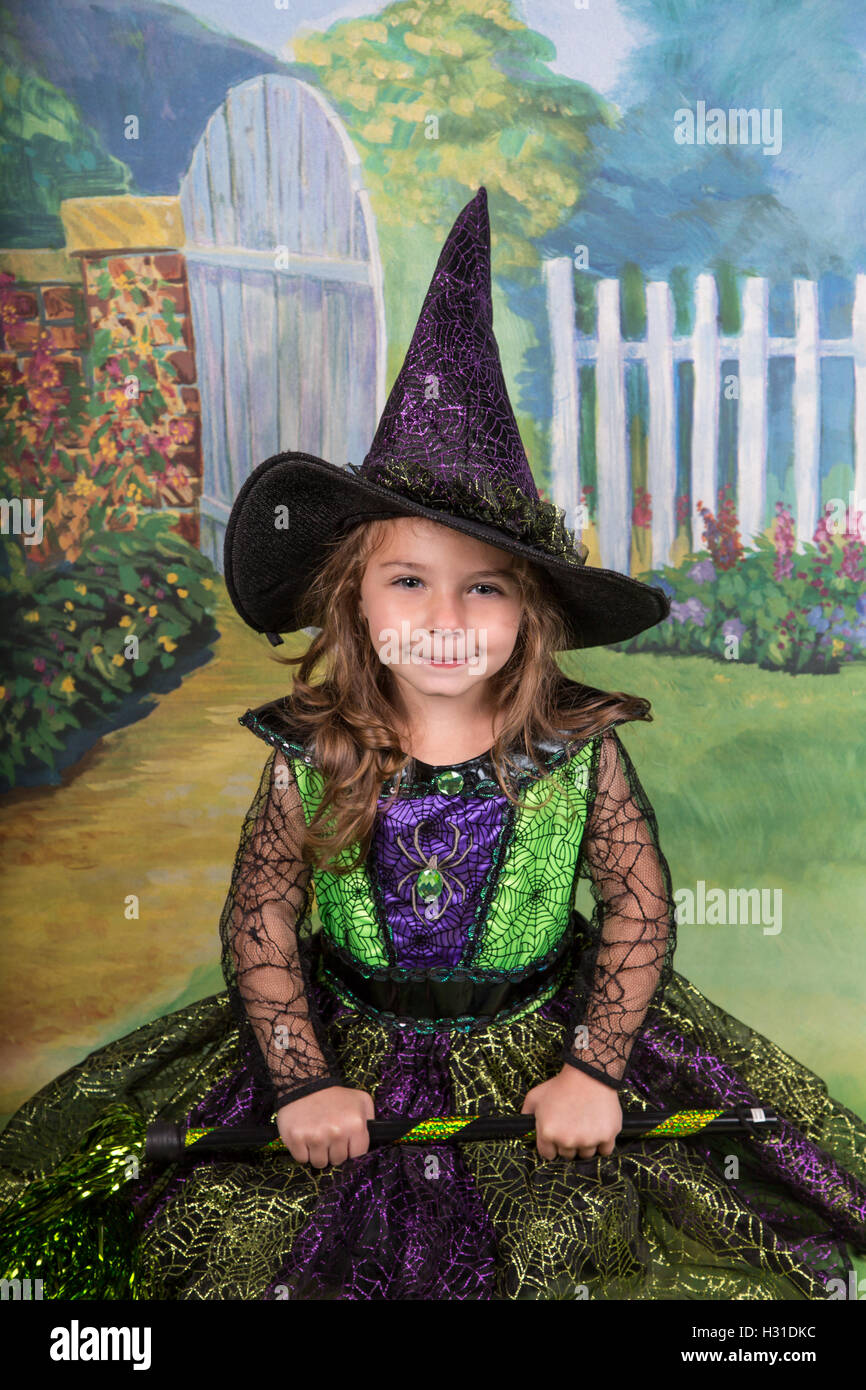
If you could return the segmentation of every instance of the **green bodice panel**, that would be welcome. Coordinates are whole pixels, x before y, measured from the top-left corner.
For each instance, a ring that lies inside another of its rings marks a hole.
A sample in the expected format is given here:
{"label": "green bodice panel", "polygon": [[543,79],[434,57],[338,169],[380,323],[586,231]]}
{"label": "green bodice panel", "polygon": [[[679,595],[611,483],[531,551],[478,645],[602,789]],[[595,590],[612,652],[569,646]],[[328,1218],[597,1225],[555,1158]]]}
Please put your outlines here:
{"label": "green bodice panel", "polygon": [[[391,843],[399,830],[407,841],[418,818],[446,816],[465,839],[471,834],[470,817],[485,828],[488,841],[481,890],[475,893],[472,920],[465,923],[465,944],[458,965],[497,972],[519,971],[552,953],[568,927],[575,894],[579,853],[587,819],[593,757],[599,734],[580,745],[550,744],[539,760],[544,775],[532,778],[528,759],[520,758],[521,770],[512,784],[521,804],[509,804],[496,783],[489,757],[455,765],[461,772],[416,763],[416,775],[400,788],[396,801],[380,799],[374,834]],[[369,969],[395,964],[395,944],[382,899],[371,880],[368,857],[364,864],[346,874],[314,868],[312,876],[322,929],[329,939]],[[318,808],[324,787],[324,774],[314,766],[305,748],[264,724],[255,731],[283,750],[293,769],[308,825]],[[349,865],[358,847],[352,846],[336,862]],[[412,871],[414,861],[400,858],[399,872]]]}

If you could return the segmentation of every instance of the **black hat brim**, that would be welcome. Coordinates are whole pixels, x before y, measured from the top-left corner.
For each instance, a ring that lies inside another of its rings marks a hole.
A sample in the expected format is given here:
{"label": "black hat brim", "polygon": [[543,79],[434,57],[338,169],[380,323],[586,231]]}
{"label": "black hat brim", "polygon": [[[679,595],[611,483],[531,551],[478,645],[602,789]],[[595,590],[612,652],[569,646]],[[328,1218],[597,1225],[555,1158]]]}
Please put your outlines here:
{"label": "black hat brim", "polygon": [[[234,607],[249,626],[261,633],[293,633],[312,621],[303,610],[304,595],[315,571],[322,564],[339,534],[359,520],[413,516],[430,520],[532,561],[545,571],[567,624],[567,651],[610,644],[628,639],[668,617],[671,602],[663,590],[617,572],[594,566],[575,566],[523,543],[494,526],[413,502],[324,460],[304,452],[286,451],[267,458],[246,478],[233,504],[224,539],[224,578]],[[287,509],[288,526],[277,526],[283,515],[279,508]]]}

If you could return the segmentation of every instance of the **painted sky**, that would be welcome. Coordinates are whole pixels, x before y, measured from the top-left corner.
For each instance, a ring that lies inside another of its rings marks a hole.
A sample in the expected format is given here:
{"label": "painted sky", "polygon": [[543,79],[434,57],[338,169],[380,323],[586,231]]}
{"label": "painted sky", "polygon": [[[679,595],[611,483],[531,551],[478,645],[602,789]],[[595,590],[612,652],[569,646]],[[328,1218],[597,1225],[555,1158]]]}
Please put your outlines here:
{"label": "painted sky", "polygon": [[[641,42],[643,32],[639,25],[621,12],[616,0],[589,0],[589,9],[577,9],[573,0],[511,0],[514,11],[531,28],[553,40],[559,57],[550,63],[550,69],[586,83],[609,98],[614,98],[624,63],[631,50]],[[292,35],[304,26],[323,31],[338,20],[379,13],[391,0],[347,0],[342,4],[329,0],[282,0],[282,9],[278,4],[238,6],[236,0],[191,0],[171,6],[184,9],[212,27],[252,42],[289,60]]]}

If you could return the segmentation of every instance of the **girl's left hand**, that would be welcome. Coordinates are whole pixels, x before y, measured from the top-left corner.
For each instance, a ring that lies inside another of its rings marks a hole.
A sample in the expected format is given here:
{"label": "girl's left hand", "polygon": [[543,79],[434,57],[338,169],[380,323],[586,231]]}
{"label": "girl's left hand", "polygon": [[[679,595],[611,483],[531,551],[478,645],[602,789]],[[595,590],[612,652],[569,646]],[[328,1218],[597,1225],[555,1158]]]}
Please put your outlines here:
{"label": "girl's left hand", "polygon": [[534,1114],[538,1154],[549,1160],[556,1157],[585,1159],[613,1153],[615,1140],[622,1128],[622,1114],[617,1091],[583,1072],[566,1064],[560,1073],[551,1079],[532,1088],[525,1097],[521,1114]]}

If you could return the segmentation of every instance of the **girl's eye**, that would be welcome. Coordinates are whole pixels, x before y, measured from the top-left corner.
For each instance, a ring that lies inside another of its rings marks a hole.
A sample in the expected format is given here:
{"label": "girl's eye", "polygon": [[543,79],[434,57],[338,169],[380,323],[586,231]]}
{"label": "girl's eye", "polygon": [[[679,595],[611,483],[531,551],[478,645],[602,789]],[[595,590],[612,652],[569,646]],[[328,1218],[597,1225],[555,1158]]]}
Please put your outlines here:
{"label": "girl's eye", "polygon": [[[410,582],[414,584],[419,584],[423,582],[417,576],[401,576],[393,581],[393,585],[401,585],[406,582]],[[493,585],[480,582],[472,588],[481,588],[490,590],[493,593],[501,594],[502,590]]]}

